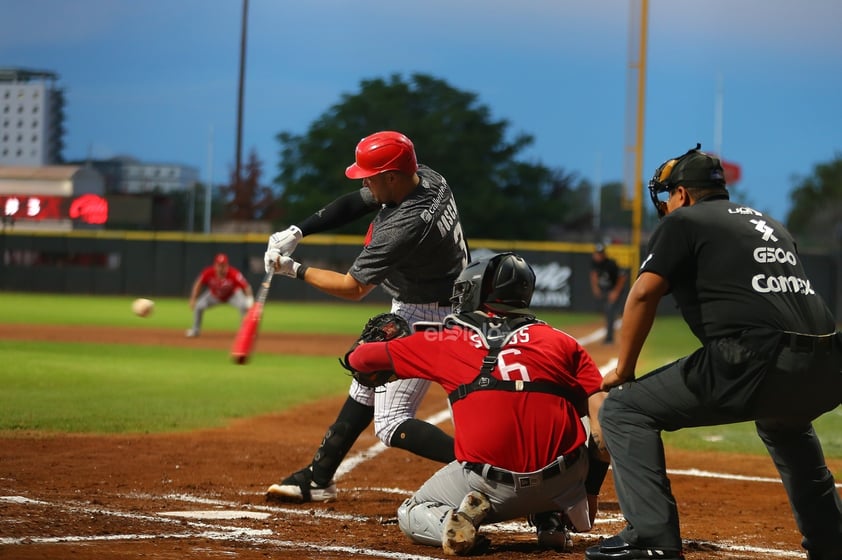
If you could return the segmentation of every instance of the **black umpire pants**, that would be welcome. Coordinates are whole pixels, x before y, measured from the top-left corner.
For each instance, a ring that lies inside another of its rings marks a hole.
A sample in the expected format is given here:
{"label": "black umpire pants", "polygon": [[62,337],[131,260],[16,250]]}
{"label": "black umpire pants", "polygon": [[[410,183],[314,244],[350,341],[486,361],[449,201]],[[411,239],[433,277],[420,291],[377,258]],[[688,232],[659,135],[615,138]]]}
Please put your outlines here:
{"label": "black umpire pants", "polygon": [[636,381],[623,384],[611,390],[600,412],[604,438],[612,458],[613,476],[620,506],[628,524],[621,534],[625,541],[637,546],[672,549],[682,549],[677,507],[667,476],[661,432],[690,427],[718,425],[753,420],[780,474],[806,549],[820,558],[838,558],[842,547],[842,503],[811,421],[842,403],[842,335],[838,334],[829,350],[803,352],[781,347],[782,334],[765,332],[738,339],[720,339],[673,363],[658,369]]}

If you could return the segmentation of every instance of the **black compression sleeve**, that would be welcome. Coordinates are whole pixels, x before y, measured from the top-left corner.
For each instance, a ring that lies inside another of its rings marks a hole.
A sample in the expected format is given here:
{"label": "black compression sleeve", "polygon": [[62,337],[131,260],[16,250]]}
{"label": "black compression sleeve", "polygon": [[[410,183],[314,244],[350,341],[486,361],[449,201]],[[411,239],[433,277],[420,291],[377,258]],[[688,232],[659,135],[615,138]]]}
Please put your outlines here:
{"label": "black compression sleeve", "polygon": [[610,464],[602,460],[599,456],[596,450],[597,446],[592,437],[588,445],[589,461],[589,468],[586,476],[585,485],[587,494],[592,495],[599,495],[601,487],[607,474],[608,469]]}
{"label": "black compression sleeve", "polygon": [[331,230],[351,222],[376,209],[378,206],[368,206],[358,190],[339,197],[317,212],[301,221],[298,226],[304,236]]}

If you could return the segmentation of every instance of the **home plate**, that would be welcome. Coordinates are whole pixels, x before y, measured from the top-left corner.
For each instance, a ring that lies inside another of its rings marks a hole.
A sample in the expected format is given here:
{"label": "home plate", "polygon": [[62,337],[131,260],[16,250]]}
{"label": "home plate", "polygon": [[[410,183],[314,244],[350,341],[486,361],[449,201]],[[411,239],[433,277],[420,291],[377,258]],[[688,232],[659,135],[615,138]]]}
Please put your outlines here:
{"label": "home plate", "polygon": [[191,511],[179,511],[159,512],[158,515],[170,517],[188,518],[195,519],[215,519],[220,520],[243,519],[266,519],[271,515],[270,513],[241,510],[208,510],[202,511],[195,510]]}

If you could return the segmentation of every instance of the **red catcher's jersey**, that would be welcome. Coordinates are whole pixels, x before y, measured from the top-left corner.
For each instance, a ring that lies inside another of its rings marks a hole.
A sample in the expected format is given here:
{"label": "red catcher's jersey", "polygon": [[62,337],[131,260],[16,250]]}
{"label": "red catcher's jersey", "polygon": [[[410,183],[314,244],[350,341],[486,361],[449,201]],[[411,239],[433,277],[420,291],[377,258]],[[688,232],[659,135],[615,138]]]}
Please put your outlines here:
{"label": "red catcher's jersey", "polygon": [[[575,449],[585,442],[586,433],[574,405],[559,396],[535,392],[513,392],[497,390],[478,390],[452,404],[455,432],[455,456],[460,461],[485,463],[516,472],[530,472],[542,468],[559,456]],[[400,378],[422,378],[438,382],[448,393],[477,377],[488,349],[475,331],[458,326],[438,331],[426,331],[382,344],[364,344],[357,349],[354,363],[365,364],[359,369],[393,369]],[[519,328],[499,353],[497,364],[490,375],[502,380],[548,381],[571,387],[581,386],[587,396],[599,391],[602,377],[592,358],[573,337],[544,323],[535,323]]]}
{"label": "red catcher's jersey", "polygon": [[220,278],[216,273],[216,268],[212,265],[203,269],[200,278],[201,284],[206,286],[213,296],[222,302],[226,302],[238,288],[245,291],[247,284],[245,277],[234,267],[228,266],[226,275]]}

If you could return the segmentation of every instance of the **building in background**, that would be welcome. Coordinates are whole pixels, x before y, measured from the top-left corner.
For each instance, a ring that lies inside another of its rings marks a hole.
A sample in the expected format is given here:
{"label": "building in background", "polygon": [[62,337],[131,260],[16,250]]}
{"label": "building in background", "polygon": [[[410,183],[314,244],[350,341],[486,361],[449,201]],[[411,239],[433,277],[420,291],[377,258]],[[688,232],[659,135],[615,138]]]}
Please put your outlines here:
{"label": "building in background", "polygon": [[0,209],[0,227],[5,231],[17,229],[48,230],[66,230],[84,228],[176,230],[193,230],[197,186],[199,175],[197,168],[173,163],[145,163],[129,155],[99,160],[90,159],[66,162],[62,154],[63,147],[65,98],[56,73],[16,67],[0,67]]}
{"label": "building in background", "polygon": [[64,109],[65,102],[63,90],[57,86],[57,73],[12,67],[0,67],[0,165],[11,166],[43,166],[63,163]]}
{"label": "building in background", "polygon": [[196,168],[179,164],[167,163],[144,163],[132,157],[126,155],[103,160],[91,160],[72,162],[78,165],[90,165],[104,177],[106,193],[135,195],[142,194],[170,194],[188,192],[194,188],[199,179],[199,173]]}

